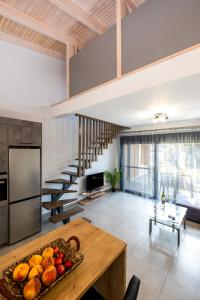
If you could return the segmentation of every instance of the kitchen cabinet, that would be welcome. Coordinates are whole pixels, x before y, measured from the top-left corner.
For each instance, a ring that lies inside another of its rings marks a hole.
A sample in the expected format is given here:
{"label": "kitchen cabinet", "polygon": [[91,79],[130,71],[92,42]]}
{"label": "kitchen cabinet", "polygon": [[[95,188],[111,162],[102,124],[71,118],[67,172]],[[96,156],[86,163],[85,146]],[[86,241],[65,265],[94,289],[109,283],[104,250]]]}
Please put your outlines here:
{"label": "kitchen cabinet", "polygon": [[42,142],[42,135],[41,126],[37,125],[39,126],[14,125],[16,126],[10,125],[8,127],[8,142],[9,146],[21,146],[25,145],[34,146],[41,146]]}
{"label": "kitchen cabinet", "polygon": [[42,146],[42,124],[40,123],[34,122],[15,119],[6,118],[0,117],[0,172],[7,172],[8,170],[8,150],[9,146]]}
{"label": "kitchen cabinet", "polygon": [[4,124],[0,124],[0,172],[7,172],[8,164],[8,157],[7,140],[7,126]]}

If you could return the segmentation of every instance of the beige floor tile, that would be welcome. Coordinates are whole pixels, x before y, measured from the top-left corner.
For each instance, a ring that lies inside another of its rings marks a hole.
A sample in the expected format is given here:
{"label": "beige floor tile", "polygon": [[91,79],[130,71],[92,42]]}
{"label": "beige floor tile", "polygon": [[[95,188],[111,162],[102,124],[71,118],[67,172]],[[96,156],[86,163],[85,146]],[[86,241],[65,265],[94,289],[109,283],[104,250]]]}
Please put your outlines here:
{"label": "beige floor tile", "polygon": [[177,251],[174,259],[173,266],[180,271],[184,273],[194,279],[198,279],[200,283],[200,255],[195,252],[192,251],[184,248],[185,247],[180,247]]}
{"label": "beige floor tile", "polygon": [[141,285],[140,290],[139,288],[138,299],[136,300],[157,300],[157,297],[154,296],[150,294],[151,293],[147,290]]}
{"label": "beige floor tile", "polygon": [[169,300],[167,299],[176,300],[199,300],[200,296],[198,288],[199,282],[198,280],[192,280],[190,276],[186,275],[178,270],[176,268],[172,267],[169,272],[165,283],[159,298],[159,300]]}
{"label": "beige floor tile", "polygon": [[160,256],[151,253],[147,253],[143,251],[139,248],[135,248],[132,252],[128,257],[127,262],[127,276],[131,276],[134,274],[141,279],[141,283],[145,290],[149,292],[152,296],[157,297],[160,293],[171,265],[171,261],[160,255]]}
{"label": "beige floor tile", "polygon": [[[181,233],[181,245],[177,249],[177,236],[170,229],[160,226],[153,227],[152,235],[149,238],[148,227],[148,217],[152,208],[152,201],[144,198],[121,192],[109,193],[102,197],[90,202],[84,207],[85,211],[74,218],[84,216],[92,220],[92,223],[100,227],[119,238],[127,241],[127,285],[133,273],[141,279],[141,285],[139,293],[138,300],[200,300],[200,225],[191,222],[187,222],[187,229]],[[42,232],[13,246],[0,249],[0,255],[18,247],[37,237],[62,225],[62,222],[55,225],[48,222],[48,215],[43,216]]]}

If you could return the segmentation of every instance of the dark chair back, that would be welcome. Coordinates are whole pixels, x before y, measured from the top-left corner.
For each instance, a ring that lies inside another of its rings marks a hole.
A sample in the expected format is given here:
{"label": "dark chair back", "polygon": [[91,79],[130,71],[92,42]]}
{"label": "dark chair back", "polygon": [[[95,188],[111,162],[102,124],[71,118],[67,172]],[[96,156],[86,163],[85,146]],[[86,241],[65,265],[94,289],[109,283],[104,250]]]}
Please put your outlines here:
{"label": "dark chair back", "polygon": [[135,276],[133,276],[129,283],[124,299],[125,300],[136,300],[137,298],[138,293],[140,285],[140,279],[139,279]]}

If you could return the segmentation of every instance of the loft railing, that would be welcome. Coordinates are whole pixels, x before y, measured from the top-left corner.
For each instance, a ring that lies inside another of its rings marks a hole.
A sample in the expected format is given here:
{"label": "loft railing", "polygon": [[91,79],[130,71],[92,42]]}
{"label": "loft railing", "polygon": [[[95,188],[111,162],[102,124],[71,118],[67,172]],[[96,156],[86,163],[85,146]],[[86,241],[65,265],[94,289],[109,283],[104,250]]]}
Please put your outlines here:
{"label": "loft railing", "polygon": [[112,142],[123,129],[127,129],[128,128],[120,125],[107,122],[80,114],[75,114],[79,119],[79,130],[78,145],[79,143],[78,152],[78,160],[79,164],[78,169],[78,176],[80,177],[85,174],[85,169],[91,168],[92,162],[97,161],[97,156],[103,154],[103,150],[108,148],[108,144]]}

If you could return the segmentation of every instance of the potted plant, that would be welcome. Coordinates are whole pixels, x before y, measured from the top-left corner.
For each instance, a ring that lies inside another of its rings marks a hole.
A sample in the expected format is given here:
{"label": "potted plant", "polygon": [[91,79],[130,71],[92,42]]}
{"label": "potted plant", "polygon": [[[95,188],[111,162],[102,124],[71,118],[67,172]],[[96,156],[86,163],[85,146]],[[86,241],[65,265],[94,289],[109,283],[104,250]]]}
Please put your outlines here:
{"label": "potted plant", "polygon": [[122,177],[122,171],[115,168],[113,172],[114,173],[108,172],[110,171],[105,171],[104,173],[107,183],[108,181],[111,185],[113,193],[114,192],[116,191],[116,187]]}

